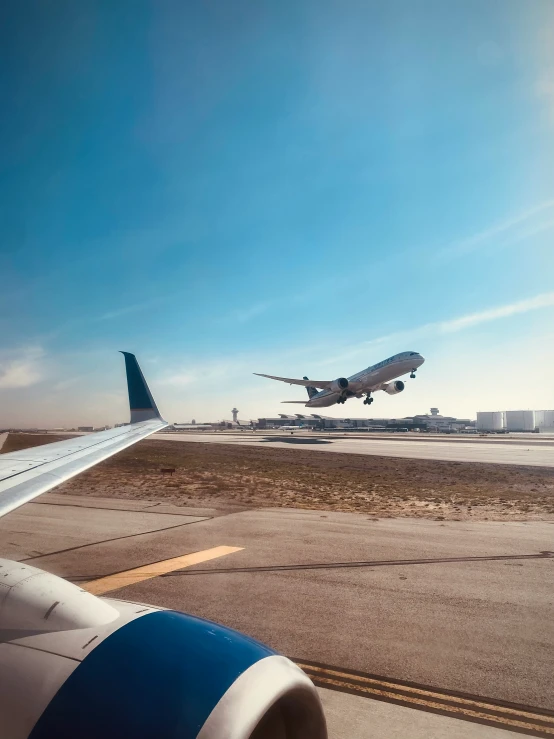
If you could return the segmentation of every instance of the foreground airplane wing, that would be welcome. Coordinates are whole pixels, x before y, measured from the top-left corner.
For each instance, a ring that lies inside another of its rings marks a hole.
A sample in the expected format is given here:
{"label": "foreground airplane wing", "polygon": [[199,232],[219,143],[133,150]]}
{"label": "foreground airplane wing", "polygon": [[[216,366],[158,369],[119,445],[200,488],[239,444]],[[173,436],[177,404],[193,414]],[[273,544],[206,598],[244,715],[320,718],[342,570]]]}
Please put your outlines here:
{"label": "foreground airplane wing", "polygon": [[332,385],[333,381],[326,381],[310,380],[289,378],[267,375],[269,374],[252,373],[256,375],[284,382],[290,384],[298,385],[306,387],[314,387],[324,389],[328,389]]}
{"label": "foreground airplane wing", "polygon": [[[316,688],[298,666],[261,643],[224,626],[183,613],[111,598],[100,598],[102,580],[78,585],[24,563],[0,558],[0,735],[2,739],[59,739],[107,736],[140,739],[252,739],[271,736],[327,739],[325,720]],[[6,513],[48,489],[168,424],[161,418],[134,356],[125,353],[131,416],[131,425],[0,457],[0,513]],[[193,545],[184,543],[185,552]]]}
{"label": "foreground airplane wing", "polygon": [[161,417],[134,355],[123,352],[125,359],[131,418],[129,425],[24,450],[0,455],[0,517],[8,513],[54,487],[168,425]]}

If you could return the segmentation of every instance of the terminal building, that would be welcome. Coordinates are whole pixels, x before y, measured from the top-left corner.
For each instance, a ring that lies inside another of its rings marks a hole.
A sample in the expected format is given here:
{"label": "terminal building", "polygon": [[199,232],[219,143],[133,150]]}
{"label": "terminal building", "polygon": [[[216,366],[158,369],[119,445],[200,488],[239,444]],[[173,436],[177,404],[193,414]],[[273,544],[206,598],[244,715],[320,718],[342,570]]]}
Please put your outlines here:
{"label": "terminal building", "polygon": [[460,419],[440,415],[438,408],[432,408],[429,414],[423,414],[410,417],[398,418],[338,418],[326,416],[319,414],[302,414],[298,413],[293,415],[281,414],[274,418],[259,418],[254,424],[257,429],[277,429],[284,426],[296,426],[300,428],[378,431],[429,431],[449,433],[469,429],[474,430],[475,423],[469,419]]}
{"label": "terminal building", "polygon": [[499,411],[477,412],[477,429],[481,431],[502,433],[509,432],[524,432],[547,433],[554,433],[554,410],[512,410],[508,411]]}

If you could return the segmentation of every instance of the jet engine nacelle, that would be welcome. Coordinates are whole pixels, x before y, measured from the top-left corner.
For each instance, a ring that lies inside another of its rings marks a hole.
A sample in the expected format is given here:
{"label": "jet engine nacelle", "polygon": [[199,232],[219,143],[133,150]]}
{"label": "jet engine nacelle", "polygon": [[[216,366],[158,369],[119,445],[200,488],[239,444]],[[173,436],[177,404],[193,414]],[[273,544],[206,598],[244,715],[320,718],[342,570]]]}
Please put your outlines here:
{"label": "jet engine nacelle", "polygon": [[3,588],[0,599],[0,715],[2,719],[2,737],[13,739],[92,739],[129,736],[135,739],[274,739],[327,739],[326,725],[319,698],[312,682],[294,663],[251,638],[220,625],[185,614],[117,600],[99,598],[66,581],[25,564],[0,559]]}
{"label": "jet engine nacelle", "polygon": [[346,390],[347,390],[349,386],[349,381],[345,378],[339,378],[334,381],[330,385],[329,389],[333,392],[341,394]]}
{"label": "jet engine nacelle", "polygon": [[382,389],[390,395],[394,395],[399,393],[403,391],[405,387],[404,381],[397,380],[393,382],[386,384]]}

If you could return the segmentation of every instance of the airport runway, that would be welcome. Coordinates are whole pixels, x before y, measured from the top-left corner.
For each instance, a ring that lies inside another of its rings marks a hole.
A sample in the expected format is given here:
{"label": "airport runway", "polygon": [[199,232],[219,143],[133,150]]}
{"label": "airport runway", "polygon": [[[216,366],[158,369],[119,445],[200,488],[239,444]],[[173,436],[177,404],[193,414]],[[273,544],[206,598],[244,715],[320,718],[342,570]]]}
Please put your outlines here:
{"label": "airport runway", "polygon": [[51,493],[0,520],[0,552],[66,577],[98,593],[184,610],[245,631],[300,662],[321,687],[330,722],[330,739],[365,739],[371,737],[506,737],[516,729],[539,737],[554,734],[554,655],[553,524],[545,523],[440,522],[404,519],[377,520],[358,514],[272,509],[241,511],[190,508],[144,501],[81,497]]}
{"label": "airport runway", "polygon": [[182,442],[196,442],[262,446],[331,452],[420,459],[426,459],[465,462],[475,462],[554,467],[554,447],[547,442],[537,443],[532,440],[506,443],[490,442],[486,440],[465,443],[429,440],[420,440],[361,438],[341,437],[324,435],[283,432],[282,436],[270,435],[259,431],[242,433],[157,433],[151,438]]}

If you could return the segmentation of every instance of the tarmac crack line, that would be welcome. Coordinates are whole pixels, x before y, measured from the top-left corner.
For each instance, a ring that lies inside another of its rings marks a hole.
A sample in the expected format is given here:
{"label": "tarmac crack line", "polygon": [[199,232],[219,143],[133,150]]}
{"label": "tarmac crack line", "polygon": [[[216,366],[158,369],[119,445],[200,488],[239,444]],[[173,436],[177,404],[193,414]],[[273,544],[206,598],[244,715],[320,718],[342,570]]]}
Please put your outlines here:
{"label": "tarmac crack line", "polygon": [[49,552],[24,558],[18,561],[27,562],[42,558],[61,554],[107,543],[158,533],[211,520],[214,517],[206,517],[199,520],[186,522],[167,527],[140,532],[88,543],[74,546],[52,552]]}
{"label": "tarmac crack line", "polygon": [[507,555],[497,555],[474,557],[439,558],[427,559],[361,561],[330,563],[319,563],[233,568],[201,569],[166,573],[161,577],[171,577],[183,575],[188,576],[206,574],[221,574],[269,572],[280,572],[310,570],[337,569],[360,568],[438,564],[496,561],[543,559],[554,559],[554,552],[546,551],[535,554]]}
{"label": "tarmac crack line", "polygon": [[152,511],[148,509],[161,505],[161,503],[156,503],[143,509],[128,509],[104,506],[81,505],[74,503],[58,503],[46,501],[40,501],[34,500],[29,503],[32,505],[44,505],[66,507],[70,507],[88,510],[104,510],[117,511],[123,513],[136,513],[145,514],[147,513],[159,516],[169,515],[174,516],[185,516],[189,517],[194,514],[183,512],[175,512]]}

